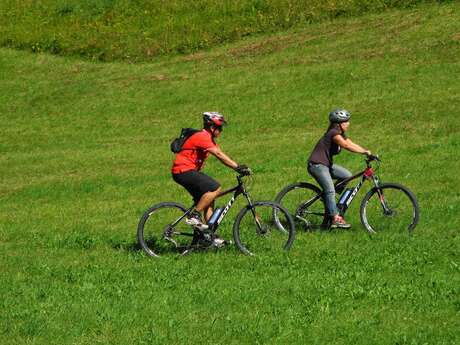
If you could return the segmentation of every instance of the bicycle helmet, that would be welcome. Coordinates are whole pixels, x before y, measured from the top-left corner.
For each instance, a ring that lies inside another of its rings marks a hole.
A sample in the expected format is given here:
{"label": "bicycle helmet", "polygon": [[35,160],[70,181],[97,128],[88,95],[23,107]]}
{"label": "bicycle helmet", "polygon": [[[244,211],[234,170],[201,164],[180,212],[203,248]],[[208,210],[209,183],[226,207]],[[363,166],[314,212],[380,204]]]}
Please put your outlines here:
{"label": "bicycle helmet", "polygon": [[223,126],[227,124],[223,115],[217,112],[204,112],[203,115],[204,126],[207,127],[214,125],[219,127]]}
{"label": "bicycle helmet", "polygon": [[345,122],[350,120],[351,115],[347,110],[343,109],[335,109],[329,113],[329,121],[332,123],[340,123]]}

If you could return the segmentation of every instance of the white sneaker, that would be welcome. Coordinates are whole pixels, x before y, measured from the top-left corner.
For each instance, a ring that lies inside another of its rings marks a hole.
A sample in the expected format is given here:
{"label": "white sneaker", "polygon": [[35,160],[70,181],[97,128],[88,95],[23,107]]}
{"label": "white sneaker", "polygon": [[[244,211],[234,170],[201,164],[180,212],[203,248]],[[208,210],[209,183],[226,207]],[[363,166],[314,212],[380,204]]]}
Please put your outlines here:
{"label": "white sneaker", "polygon": [[212,245],[218,248],[221,248],[225,246],[226,245],[231,244],[231,241],[227,241],[218,237],[215,237],[212,244],[214,244]]}
{"label": "white sneaker", "polygon": [[206,230],[209,228],[208,225],[204,224],[200,219],[194,216],[190,217],[185,220],[187,224],[192,226],[198,229],[199,230]]}

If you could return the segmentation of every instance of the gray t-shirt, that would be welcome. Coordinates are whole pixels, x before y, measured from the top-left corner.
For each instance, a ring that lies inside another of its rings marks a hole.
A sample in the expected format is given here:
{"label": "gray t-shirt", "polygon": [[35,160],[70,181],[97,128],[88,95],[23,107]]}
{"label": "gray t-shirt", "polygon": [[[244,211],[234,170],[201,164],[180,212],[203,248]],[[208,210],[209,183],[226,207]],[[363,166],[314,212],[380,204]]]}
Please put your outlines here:
{"label": "gray t-shirt", "polygon": [[307,162],[314,164],[322,164],[326,166],[331,167],[333,163],[333,155],[337,155],[340,151],[341,147],[333,141],[333,137],[337,135],[341,135],[345,139],[347,138],[345,134],[340,129],[336,128],[330,128],[324,135],[317,143],[310,156]]}

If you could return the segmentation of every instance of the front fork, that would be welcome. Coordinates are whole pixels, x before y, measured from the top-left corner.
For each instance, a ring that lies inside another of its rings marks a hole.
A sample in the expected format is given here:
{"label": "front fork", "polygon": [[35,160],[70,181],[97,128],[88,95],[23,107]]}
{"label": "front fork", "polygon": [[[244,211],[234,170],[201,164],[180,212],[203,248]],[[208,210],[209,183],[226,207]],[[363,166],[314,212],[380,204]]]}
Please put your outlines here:
{"label": "front fork", "polygon": [[260,217],[257,214],[253,203],[249,195],[246,191],[247,190],[243,190],[243,194],[247,200],[248,202],[248,204],[253,215],[255,222],[257,226],[257,233],[260,234],[264,232],[262,225],[260,221]]}
{"label": "front fork", "polygon": [[380,181],[379,179],[375,174],[372,178],[381,204],[383,211],[385,215],[389,215],[392,213],[385,200],[385,198],[383,192],[383,191],[380,186]]}

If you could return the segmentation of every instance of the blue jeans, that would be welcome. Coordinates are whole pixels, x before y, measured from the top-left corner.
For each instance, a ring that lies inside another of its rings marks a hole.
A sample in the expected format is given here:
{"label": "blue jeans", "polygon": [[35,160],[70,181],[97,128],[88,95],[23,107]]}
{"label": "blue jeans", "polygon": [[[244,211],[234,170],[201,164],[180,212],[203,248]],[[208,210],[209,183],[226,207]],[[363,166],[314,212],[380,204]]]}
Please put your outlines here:
{"label": "blue jeans", "polygon": [[335,194],[333,179],[343,180],[352,176],[351,172],[344,168],[338,165],[334,164],[330,167],[328,167],[322,164],[318,164],[308,163],[308,171],[316,180],[323,190],[324,194],[324,199],[327,212],[331,217],[338,215],[339,213],[336,205]]}

